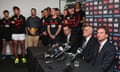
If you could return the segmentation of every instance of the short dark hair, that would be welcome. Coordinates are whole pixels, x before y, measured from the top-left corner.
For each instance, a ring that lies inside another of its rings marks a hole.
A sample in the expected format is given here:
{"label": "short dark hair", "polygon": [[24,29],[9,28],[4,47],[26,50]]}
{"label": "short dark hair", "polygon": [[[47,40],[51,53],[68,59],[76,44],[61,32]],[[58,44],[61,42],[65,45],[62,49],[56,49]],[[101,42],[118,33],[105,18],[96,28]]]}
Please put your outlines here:
{"label": "short dark hair", "polygon": [[59,8],[55,8],[55,11],[59,11]]}
{"label": "short dark hair", "polygon": [[68,25],[64,25],[63,28],[66,27],[68,27],[70,29],[72,28]]}
{"label": "short dark hair", "polygon": [[81,6],[81,2],[75,2],[79,4],[79,6]]}
{"label": "short dark hair", "polygon": [[42,11],[48,11],[48,9],[46,8]]}
{"label": "short dark hair", "polygon": [[20,8],[16,6],[15,7],[14,5],[13,10],[17,10],[15,9],[20,10]]}
{"label": "short dark hair", "polygon": [[36,8],[31,8],[31,12],[33,9],[36,13]]}
{"label": "short dark hair", "polygon": [[49,7],[45,8],[49,11],[50,10],[51,12],[51,8]]}
{"label": "short dark hair", "polygon": [[3,13],[3,14],[8,13],[10,12],[8,10],[4,10]]}
{"label": "short dark hair", "polygon": [[44,10],[42,10],[41,12],[42,14]]}
{"label": "short dark hair", "polygon": [[105,30],[105,34],[109,35],[109,32],[107,27],[103,26],[99,27],[98,27],[97,31],[100,29],[104,29]]}
{"label": "short dark hair", "polygon": [[71,9],[75,7],[72,5],[68,5],[68,8],[66,9]]}

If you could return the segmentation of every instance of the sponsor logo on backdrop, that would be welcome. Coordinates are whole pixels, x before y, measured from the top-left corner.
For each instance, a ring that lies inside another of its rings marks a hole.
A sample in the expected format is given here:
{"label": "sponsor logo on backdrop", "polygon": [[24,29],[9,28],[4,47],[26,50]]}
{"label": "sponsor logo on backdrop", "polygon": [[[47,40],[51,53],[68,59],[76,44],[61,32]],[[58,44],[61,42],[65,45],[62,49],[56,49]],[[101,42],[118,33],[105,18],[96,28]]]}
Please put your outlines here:
{"label": "sponsor logo on backdrop", "polygon": [[86,23],[93,26],[94,27],[95,35],[94,35],[96,38],[96,31],[98,26],[104,26],[108,27],[108,29],[110,33],[110,38],[109,38],[112,43],[118,48],[120,47],[120,40],[119,42],[120,38],[120,21],[119,23],[120,19],[120,0],[101,0],[97,1],[93,0],[86,0],[86,5],[85,3],[86,7]]}

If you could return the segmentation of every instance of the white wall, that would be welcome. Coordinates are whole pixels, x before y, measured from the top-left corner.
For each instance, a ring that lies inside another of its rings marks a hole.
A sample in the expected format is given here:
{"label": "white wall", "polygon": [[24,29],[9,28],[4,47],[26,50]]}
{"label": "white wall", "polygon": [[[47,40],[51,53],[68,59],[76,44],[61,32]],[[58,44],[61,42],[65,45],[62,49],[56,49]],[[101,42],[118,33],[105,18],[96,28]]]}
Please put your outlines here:
{"label": "white wall", "polygon": [[[52,7],[50,8],[57,7],[59,8],[59,0],[0,0],[0,18],[4,17],[3,16],[3,11],[7,9],[8,10],[10,11],[10,15],[13,15],[13,11],[12,10],[13,6],[17,6],[20,7],[21,11],[21,15],[22,14],[27,17],[30,16],[30,12],[31,8],[36,8],[37,10],[37,15],[40,16],[40,14],[41,10],[42,10],[47,7]],[[10,50],[8,45],[7,48],[6,53],[9,54],[10,54]],[[20,50],[19,51],[20,53]]]}
{"label": "white wall", "polygon": [[13,15],[12,8],[13,6],[17,6],[21,8],[21,13],[27,17],[30,15],[30,9],[32,8],[36,8],[37,10],[38,15],[40,16],[40,14],[41,10],[49,6],[50,7],[58,7],[59,9],[59,0],[0,0],[0,16],[2,16],[2,11],[6,9],[8,9],[9,10],[11,15]]}

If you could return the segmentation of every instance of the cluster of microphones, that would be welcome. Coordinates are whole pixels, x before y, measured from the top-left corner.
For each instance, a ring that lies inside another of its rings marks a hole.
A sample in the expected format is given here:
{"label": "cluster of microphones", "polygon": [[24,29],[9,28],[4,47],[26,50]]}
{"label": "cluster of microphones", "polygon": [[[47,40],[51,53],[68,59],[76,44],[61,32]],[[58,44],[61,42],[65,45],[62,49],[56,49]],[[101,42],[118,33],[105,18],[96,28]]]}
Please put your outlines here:
{"label": "cluster of microphones", "polygon": [[[78,55],[82,53],[83,49],[82,48],[78,48],[75,54],[73,53],[68,52],[69,49],[70,51],[71,47],[68,43],[65,43],[61,45],[57,45],[53,47],[48,51],[44,54],[44,58],[47,59],[58,60],[62,60],[69,56],[71,56],[71,57],[69,61],[73,61],[77,56]],[[45,62],[48,63],[50,63],[50,61]]]}

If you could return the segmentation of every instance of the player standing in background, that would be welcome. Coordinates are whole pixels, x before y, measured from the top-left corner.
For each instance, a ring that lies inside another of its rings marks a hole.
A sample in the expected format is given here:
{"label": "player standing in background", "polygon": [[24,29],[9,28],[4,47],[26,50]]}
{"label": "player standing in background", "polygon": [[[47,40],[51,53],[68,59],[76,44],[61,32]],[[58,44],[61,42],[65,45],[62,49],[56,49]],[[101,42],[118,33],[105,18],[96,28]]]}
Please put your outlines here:
{"label": "player standing in background", "polygon": [[20,14],[20,8],[15,6],[16,7],[13,7],[14,16],[12,16],[11,20],[12,26],[11,24],[12,29],[11,27],[12,33],[12,38],[14,46],[14,49],[15,59],[14,63],[17,64],[19,63],[18,49],[18,44],[20,43],[21,50],[22,56],[22,60],[21,58],[22,62],[22,63],[26,63],[25,52],[25,38],[26,30],[25,32],[26,24],[25,17],[24,16]]}
{"label": "player standing in background", "polygon": [[55,8],[52,8],[51,11],[51,15],[53,15],[49,18],[48,23],[47,29],[49,37],[49,43],[51,46],[59,42],[60,41],[60,37],[61,27],[62,29],[61,21],[57,16]]}
{"label": "player standing in background", "polygon": [[9,15],[9,11],[8,10],[4,10],[3,13],[4,16],[2,20],[1,21],[1,28],[2,34],[1,32],[3,44],[2,51],[2,60],[5,60],[6,58],[6,50],[7,44],[8,42],[11,52],[11,58],[14,59],[13,54],[13,46],[12,45],[11,32],[12,34],[11,29],[11,21]]}
{"label": "player standing in background", "polygon": [[41,37],[40,35],[43,45],[46,45],[44,46],[48,45],[48,39],[49,41],[48,37],[48,33],[47,30],[48,20],[50,16],[49,17],[48,10],[46,9],[43,10],[44,14],[44,17],[41,18]]}

